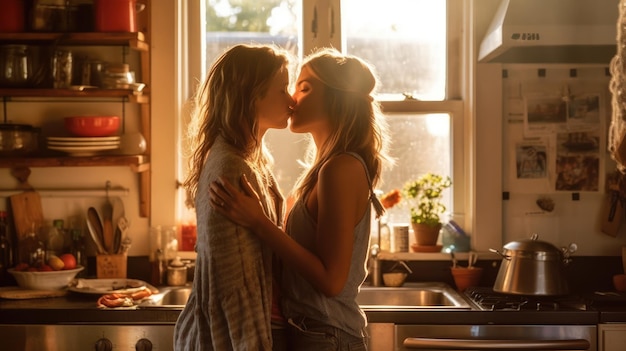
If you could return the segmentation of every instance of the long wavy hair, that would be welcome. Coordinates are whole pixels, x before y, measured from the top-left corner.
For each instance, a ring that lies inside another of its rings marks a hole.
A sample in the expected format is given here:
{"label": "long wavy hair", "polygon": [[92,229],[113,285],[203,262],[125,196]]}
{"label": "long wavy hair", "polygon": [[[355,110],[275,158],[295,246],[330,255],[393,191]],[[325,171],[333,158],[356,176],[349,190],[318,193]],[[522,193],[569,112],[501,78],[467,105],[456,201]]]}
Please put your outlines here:
{"label": "long wavy hair", "polygon": [[324,105],[325,110],[330,117],[332,134],[317,151],[313,142],[309,146],[305,161],[311,166],[299,179],[295,188],[295,195],[302,196],[309,193],[317,183],[319,170],[326,161],[339,154],[347,152],[353,152],[359,154],[364,160],[374,186],[379,182],[383,164],[393,162],[387,153],[389,140],[387,124],[378,104],[372,97],[378,82],[373,67],[358,57],[340,54],[337,50],[325,48],[310,55],[303,60],[302,67],[309,67],[316,78],[322,82],[326,90]]}
{"label": "long wavy hair", "polygon": [[193,100],[193,111],[188,131],[191,153],[189,160],[189,173],[183,185],[187,193],[186,203],[189,208],[194,206],[200,175],[211,148],[219,136],[241,153],[242,157],[261,174],[267,174],[272,162],[271,156],[267,150],[263,141],[257,138],[258,126],[256,107],[256,101],[264,97],[268,90],[271,80],[283,69],[289,70],[289,57],[286,52],[276,47],[267,45],[236,45],[229,49],[216,60],[203,84],[199,88]]}

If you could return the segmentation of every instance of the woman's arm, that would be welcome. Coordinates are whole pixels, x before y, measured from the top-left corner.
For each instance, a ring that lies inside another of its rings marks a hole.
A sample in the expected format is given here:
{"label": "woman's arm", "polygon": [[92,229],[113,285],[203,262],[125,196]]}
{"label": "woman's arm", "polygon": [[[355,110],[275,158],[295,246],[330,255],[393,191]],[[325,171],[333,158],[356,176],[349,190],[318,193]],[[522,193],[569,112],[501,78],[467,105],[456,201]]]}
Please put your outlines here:
{"label": "woman's arm", "polygon": [[314,244],[314,248],[311,252],[296,242],[266,218],[261,209],[258,196],[243,177],[242,184],[245,194],[241,193],[225,180],[221,179],[211,185],[210,194],[212,205],[216,210],[240,225],[250,228],[276,252],[290,268],[298,272],[319,291],[328,296],[335,296],[341,292],[348,277],[353,247],[353,229],[362,217],[369,203],[369,188],[363,166],[357,159],[348,155],[341,155],[327,162],[320,171],[317,184],[312,194],[308,197],[307,206],[310,212],[317,220],[317,233]]}

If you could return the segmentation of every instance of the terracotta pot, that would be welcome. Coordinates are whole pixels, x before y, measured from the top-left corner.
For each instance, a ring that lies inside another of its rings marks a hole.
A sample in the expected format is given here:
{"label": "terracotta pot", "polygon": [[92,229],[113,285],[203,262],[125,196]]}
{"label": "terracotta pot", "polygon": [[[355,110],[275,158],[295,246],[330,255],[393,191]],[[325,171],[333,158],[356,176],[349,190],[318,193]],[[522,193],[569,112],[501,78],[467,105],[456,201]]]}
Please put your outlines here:
{"label": "terracotta pot", "polygon": [[439,235],[440,230],[442,226],[441,223],[435,226],[426,225],[426,224],[411,223],[414,233],[417,245],[422,246],[436,246]]}
{"label": "terracotta pot", "polygon": [[451,268],[451,272],[453,276],[454,281],[458,291],[462,292],[468,288],[474,286],[478,286],[480,279],[482,275],[482,268],[478,267],[473,267],[469,268],[463,267],[457,267],[455,268]]}

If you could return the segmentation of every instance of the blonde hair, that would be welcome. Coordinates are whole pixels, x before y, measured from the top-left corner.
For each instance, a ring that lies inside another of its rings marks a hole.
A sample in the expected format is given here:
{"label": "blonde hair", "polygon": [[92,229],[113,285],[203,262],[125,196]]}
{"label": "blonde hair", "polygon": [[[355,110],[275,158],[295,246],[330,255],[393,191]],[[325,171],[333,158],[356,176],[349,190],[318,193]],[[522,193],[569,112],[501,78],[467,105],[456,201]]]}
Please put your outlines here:
{"label": "blonde hair", "polygon": [[186,203],[188,207],[194,207],[199,178],[206,159],[217,137],[221,136],[229,144],[241,153],[242,157],[261,174],[267,174],[272,160],[263,141],[257,138],[258,124],[255,105],[256,101],[264,97],[273,78],[279,71],[289,68],[289,58],[286,52],[276,47],[268,45],[235,45],[217,59],[210,70],[208,76],[195,94],[192,116],[188,131],[191,153],[189,160],[189,172],[184,184],[187,194]]}
{"label": "blonde hair", "polygon": [[302,64],[310,69],[316,77],[322,82],[326,89],[324,107],[330,118],[332,133],[323,145],[316,151],[311,143],[306,161],[312,166],[299,179],[295,189],[295,195],[302,196],[309,193],[317,182],[319,170],[326,161],[336,155],[347,152],[354,152],[362,157],[372,180],[372,186],[376,185],[380,179],[383,162],[393,162],[387,153],[388,145],[388,128],[378,104],[372,97],[378,81],[373,68],[360,58],[348,55],[343,55],[334,49],[324,48],[306,57]]}

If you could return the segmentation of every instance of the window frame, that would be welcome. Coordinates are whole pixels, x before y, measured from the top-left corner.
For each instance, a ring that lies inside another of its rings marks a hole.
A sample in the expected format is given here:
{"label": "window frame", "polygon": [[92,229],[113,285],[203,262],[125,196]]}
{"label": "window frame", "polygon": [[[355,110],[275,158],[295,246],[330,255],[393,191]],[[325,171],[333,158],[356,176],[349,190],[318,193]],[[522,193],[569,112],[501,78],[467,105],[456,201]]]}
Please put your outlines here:
{"label": "window frame", "polygon": [[[475,226],[473,189],[475,188],[472,163],[474,159],[474,149],[472,145],[474,123],[471,119],[473,108],[471,101],[474,69],[471,20],[472,16],[472,3],[461,0],[447,0],[448,26],[447,77],[446,98],[442,101],[401,100],[397,101],[380,100],[383,112],[421,113],[448,113],[451,117],[453,161],[453,213],[463,215],[464,220],[461,224],[468,233],[472,233]],[[205,13],[204,0],[178,0],[182,9],[179,17],[181,32],[177,39],[185,51],[180,63],[184,68],[178,78],[185,90],[184,95],[188,99],[206,73],[206,69],[203,64],[206,60],[205,50],[206,42],[204,33],[195,29],[202,23],[198,17],[190,14]],[[176,197],[176,219],[184,218],[184,192],[180,187]],[[184,177],[187,167],[179,151],[176,176],[179,184]],[[184,116],[185,104],[180,105],[179,132],[184,132],[187,120]],[[478,244],[472,235],[473,247],[483,251],[490,247],[490,240]],[[179,134],[176,143],[180,151],[184,146]],[[303,0],[304,4],[310,0]],[[330,0],[338,3],[339,0]]]}

